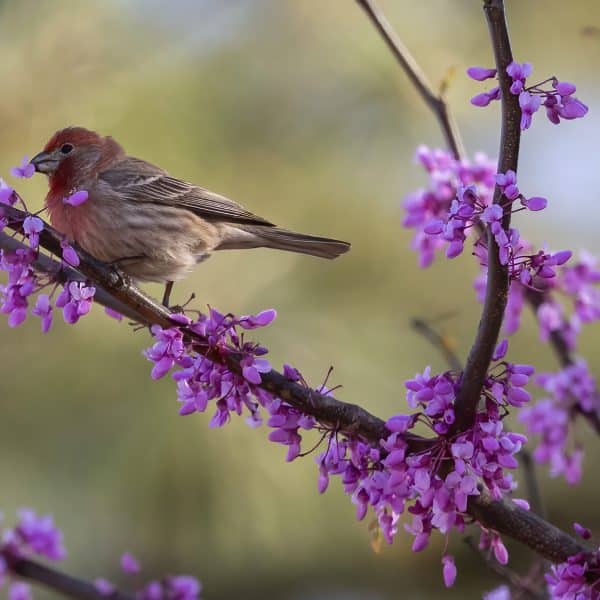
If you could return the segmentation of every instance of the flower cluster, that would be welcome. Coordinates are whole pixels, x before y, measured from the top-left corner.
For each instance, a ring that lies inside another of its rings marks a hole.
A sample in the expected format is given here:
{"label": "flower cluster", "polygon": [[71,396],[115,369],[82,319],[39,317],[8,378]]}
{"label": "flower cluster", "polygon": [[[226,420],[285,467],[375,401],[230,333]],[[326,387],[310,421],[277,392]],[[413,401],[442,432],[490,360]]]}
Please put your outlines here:
{"label": "flower cluster", "polygon": [[[571,259],[572,253],[569,249],[556,252],[549,252],[545,250],[533,251],[530,244],[521,238],[518,230],[511,228],[506,232],[500,225],[500,221],[489,221],[490,227],[499,249],[499,262],[508,267],[508,273],[511,280],[518,281],[522,286],[537,291],[545,290],[555,285],[553,281],[562,266]],[[487,271],[488,259],[487,245],[484,240],[480,238],[474,248],[474,253],[478,258],[481,266]]]}
{"label": "flower cluster", "polygon": [[[517,466],[515,457],[525,440],[524,436],[504,430],[503,420],[508,406],[522,407],[531,398],[525,388],[533,371],[532,367],[503,361],[508,345],[504,340],[493,355],[495,363],[486,380],[480,409],[473,427],[465,432],[454,432],[455,412],[454,403],[462,374],[449,372],[433,376],[429,369],[406,382],[408,405],[418,411],[412,415],[397,415],[386,422],[391,435],[378,446],[331,430],[328,434],[327,448],[317,459],[319,470],[318,489],[324,493],[332,476],[338,475],[357,508],[357,517],[362,520],[372,506],[384,538],[391,543],[397,531],[399,519],[407,507],[414,519],[407,529],[415,538],[413,545],[415,552],[424,549],[434,528],[446,536],[453,529],[463,530],[469,496],[479,495],[479,483],[496,499],[513,491],[515,484],[509,471]],[[261,423],[261,408],[269,414],[267,425],[273,429],[268,439],[288,446],[288,461],[298,457],[302,439],[300,431],[316,428],[315,420],[258,387],[264,373],[270,370],[264,347],[244,340],[241,330],[262,327],[274,320],[275,311],[265,311],[254,316],[223,315],[211,308],[207,315],[201,315],[194,321],[183,315],[174,315],[180,324],[169,329],[152,328],[155,342],[144,354],[153,363],[152,376],[160,379],[173,369],[181,415],[205,411],[212,400],[216,410],[210,422],[211,426],[223,426],[233,414],[247,414],[251,426]],[[435,434],[417,451],[411,447],[405,435],[418,423],[426,425]],[[492,536],[489,543],[501,561],[508,556],[500,538]],[[452,558],[445,556],[443,564],[445,582],[453,581],[454,565]],[[285,374],[291,381],[302,381],[296,369],[285,367]],[[234,370],[227,358],[234,354],[242,366]]]}
{"label": "flower cluster", "polygon": [[[577,261],[561,268],[557,273],[557,277],[550,281],[546,281],[546,291],[557,292],[553,295],[546,294],[544,301],[539,307],[537,312],[541,339],[546,342],[554,331],[561,331],[571,350],[575,349],[577,337],[583,325],[597,321],[600,317],[600,291],[598,287],[600,280],[600,271],[597,265],[597,259],[588,252],[582,251]],[[573,309],[572,314],[567,317],[564,313],[564,306],[557,299],[557,294],[572,304]]]}
{"label": "flower cluster", "polygon": [[[594,551],[585,553],[579,553],[569,557],[565,562],[551,566],[550,570],[545,576],[551,600],[598,600],[600,593],[598,586],[600,582],[600,547]],[[592,535],[588,530],[575,523],[574,526],[577,533],[586,540]]]}
{"label": "flower cluster", "polygon": [[[19,559],[37,556],[56,561],[64,559],[66,554],[63,544],[63,537],[61,532],[55,527],[51,516],[39,516],[33,511],[29,509],[23,509],[18,512],[19,520],[14,528],[4,528],[0,545],[0,587],[6,583],[7,577],[11,575],[11,563]],[[28,599],[31,595],[30,589],[28,585],[18,581],[11,581],[9,585],[9,597]]]}
{"label": "flower cluster", "polygon": [[[135,596],[139,600],[199,600],[202,587],[197,578],[187,575],[165,576],[159,580],[153,580],[145,584],[137,591]],[[142,570],[140,563],[131,553],[127,552],[121,556],[121,568],[127,575],[138,575]],[[100,594],[109,598],[117,591],[117,587],[111,582],[104,578],[97,578],[93,584]]]}
{"label": "flower cluster", "polygon": [[[521,109],[521,130],[525,130],[530,127],[533,115],[544,105],[548,119],[555,124],[559,124],[561,119],[570,120],[584,117],[588,111],[588,107],[575,97],[576,87],[573,83],[559,81],[555,76],[534,85],[527,86],[526,79],[531,75],[533,68],[530,63],[518,63],[514,61],[505,69],[512,81],[510,93],[519,96],[519,105]],[[477,95],[470,100],[472,104],[479,107],[485,107],[493,101],[501,98],[501,89],[497,86],[488,91]],[[467,74],[473,79],[480,81],[497,77],[497,70],[480,67],[472,67],[467,70]],[[552,84],[544,89],[544,84]]]}
{"label": "flower cluster", "polygon": [[[420,253],[420,265],[424,267],[431,264],[436,249],[446,246],[446,257],[453,258],[461,254],[469,231],[475,228],[481,231],[484,225],[490,228],[498,247],[500,264],[507,266],[511,278],[528,287],[536,287],[540,282],[555,277],[557,269],[571,258],[570,250],[551,253],[544,250],[533,252],[530,245],[521,239],[519,232],[514,228],[504,228],[504,218],[507,213],[525,209],[535,212],[545,209],[548,200],[539,196],[526,197],[519,190],[515,171],[495,174],[492,165],[480,156],[473,165],[465,161],[454,160],[447,152],[420,147],[417,152],[417,159],[429,173],[429,186],[409,196],[405,201],[406,216],[403,225],[417,230],[412,246]],[[482,266],[486,267],[488,262],[486,237],[479,236],[473,250]],[[492,203],[492,197],[495,184],[503,193],[503,204]],[[515,209],[514,204],[518,199],[522,207]]]}
{"label": "flower cluster", "polygon": [[[61,561],[67,556],[63,543],[63,533],[55,526],[51,515],[40,516],[30,509],[22,509],[18,511],[19,520],[13,528],[4,528],[0,541],[0,589],[8,582],[9,586],[8,597],[12,600],[29,600],[33,597],[29,585],[17,579],[12,570],[14,565],[21,559],[44,558],[54,561]],[[200,582],[194,577],[185,575],[167,577],[147,583],[137,592],[136,597],[142,600],[198,600],[201,590]],[[138,560],[132,555],[126,552],[121,559],[121,567],[127,574],[137,574],[141,570]],[[107,580],[99,577],[95,582],[95,588],[109,599],[117,590],[116,586]]]}
{"label": "flower cluster", "polygon": [[27,318],[28,297],[34,293],[37,287],[35,275],[31,265],[35,257],[34,251],[27,249],[19,249],[14,252],[7,252],[0,249],[0,269],[7,274],[7,283],[0,286],[1,313],[8,314],[8,323],[12,328],[20,325]]}
{"label": "flower cluster", "polygon": [[433,261],[436,251],[447,245],[446,256],[453,257],[461,253],[466,237],[472,229],[473,221],[491,204],[495,182],[495,165],[483,154],[476,155],[474,161],[456,160],[447,151],[430,149],[425,146],[417,148],[416,159],[427,171],[429,178],[428,186],[411,194],[403,201],[406,212],[403,225],[416,231],[412,246],[419,254],[419,263],[421,267],[428,267]]}
{"label": "flower cluster", "polygon": [[[268,351],[262,345],[245,341],[242,330],[250,330],[269,325],[276,316],[275,310],[266,310],[258,314],[238,317],[230,314],[224,315],[211,308],[206,315],[201,314],[195,322],[182,315],[173,315],[182,325],[166,329],[156,326],[151,329],[156,342],[145,353],[146,357],[153,362],[152,377],[156,379],[165,376],[174,366],[179,368],[172,374],[177,384],[177,394],[181,415],[204,412],[213,400],[216,410],[210,422],[210,427],[220,427],[229,422],[232,414],[242,415],[247,412],[247,421],[252,427],[262,423],[261,406],[270,415],[267,423],[273,430],[269,436],[270,440],[288,447],[287,461],[291,461],[299,455],[301,439],[300,431],[315,428],[315,420],[259,387],[263,374],[271,370],[270,364],[264,357]],[[288,365],[283,372],[292,381],[302,380],[297,371]],[[241,371],[233,370],[227,360],[230,355],[239,356]],[[206,341],[199,342],[193,338],[186,339],[190,334]],[[198,344],[204,345],[202,354],[196,351]]]}
{"label": "flower cluster", "polygon": [[[15,327],[24,322],[27,317],[30,298],[38,293],[35,304],[31,309],[31,314],[40,317],[43,333],[47,332],[52,325],[53,296],[58,286],[52,276],[42,277],[34,271],[34,264],[40,250],[39,246],[40,234],[44,229],[43,221],[36,216],[30,215],[24,218],[21,229],[23,240],[29,246],[12,251],[0,250],[0,270],[7,274],[6,283],[0,285],[0,311],[8,316],[8,326]],[[90,312],[96,288],[79,281],[65,282],[63,289],[56,298],[54,305],[62,310],[65,323],[73,324]],[[79,266],[79,258],[72,246],[65,239],[61,244],[63,262],[71,266]],[[0,179],[0,203],[14,204],[18,197],[12,188],[7,187]],[[39,292],[52,285],[50,294]],[[0,219],[0,231],[6,226],[6,222]]]}
{"label": "flower cluster", "polygon": [[542,373],[537,376],[536,381],[549,396],[540,400],[535,406],[523,408],[519,417],[525,425],[529,433],[540,439],[533,455],[536,461],[550,466],[550,474],[554,477],[561,475],[571,484],[578,483],[581,477],[581,465],[583,457],[583,449],[579,446],[569,449],[570,427],[573,414],[579,411],[594,413],[600,411],[600,396],[597,391],[596,382],[589,372],[587,365],[582,359],[555,373]]}
{"label": "flower cluster", "polygon": [[[482,402],[473,428],[453,435],[452,426],[455,420],[454,402],[460,381],[460,374],[448,372],[432,376],[429,369],[406,382],[408,405],[419,410],[415,414],[394,416],[385,423],[392,434],[376,448],[360,440],[331,436],[326,450],[317,459],[320,471],[319,491],[326,491],[331,476],[338,475],[357,508],[357,519],[363,519],[372,506],[384,538],[390,543],[397,532],[400,516],[407,510],[412,516],[412,523],[404,527],[414,538],[413,551],[418,552],[425,548],[434,529],[445,535],[454,529],[463,530],[469,496],[479,496],[479,483],[495,498],[500,498],[513,490],[516,485],[508,471],[517,467],[516,455],[526,440],[522,435],[506,431],[503,425],[506,405],[520,406],[530,398],[524,388],[534,368],[501,361],[507,349],[507,342],[502,342],[495,353],[496,364],[487,378],[482,396]],[[423,448],[413,449],[406,434],[418,423],[424,424],[436,434]],[[498,535],[485,532],[483,538],[501,563],[507,563],[508,554]],[[446,585],[454,582],[455,568],[450,556],[443,559],[443,572]]]}

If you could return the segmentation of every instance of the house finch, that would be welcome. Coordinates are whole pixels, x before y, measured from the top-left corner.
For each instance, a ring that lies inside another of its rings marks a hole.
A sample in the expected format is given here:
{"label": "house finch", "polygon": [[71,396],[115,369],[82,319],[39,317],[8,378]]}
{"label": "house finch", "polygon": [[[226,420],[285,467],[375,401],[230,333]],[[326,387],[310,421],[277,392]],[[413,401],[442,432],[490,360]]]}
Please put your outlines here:
{"label": "house finch", "polygon": [[[347,251],[351,246],[345,242],[297,233],[283,229],[252,213],[230,199],[171,176],[164,170],[145,161],[128,156],[114,139],[80,127],[69,127],[55,133],[43,149],[31,162],[37,171],[49,175],[49,190],[46,200],[51,222],[55,228],[99,260],[118,265],[123,271],[139,281],[166,282],[164,301],[167,305],[173,282],[182,279],[192,267],[215,250],[266,247],[332,259]],[[88,191],[87,200],[82,203],[69,201],[78,190]]]}

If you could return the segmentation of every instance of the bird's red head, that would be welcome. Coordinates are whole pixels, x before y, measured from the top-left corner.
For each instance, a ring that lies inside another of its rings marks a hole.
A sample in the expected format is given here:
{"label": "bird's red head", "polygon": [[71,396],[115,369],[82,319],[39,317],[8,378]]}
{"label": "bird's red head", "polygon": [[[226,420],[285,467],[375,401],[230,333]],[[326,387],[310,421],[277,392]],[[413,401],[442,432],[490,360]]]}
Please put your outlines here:
{"label": "bird's red head", "polygon": [[67,191],[76,188],[84,182],[96,176],[102,169],[107,167],[115,160],[124,155],[124,150],[112,137],[104,137],[93,131],[80,127],[69,127],[58,131],[52,136],[45,146],[43,151],[36,155],[31,161],[37,171],[49,175],[51,188],[59,188]]}

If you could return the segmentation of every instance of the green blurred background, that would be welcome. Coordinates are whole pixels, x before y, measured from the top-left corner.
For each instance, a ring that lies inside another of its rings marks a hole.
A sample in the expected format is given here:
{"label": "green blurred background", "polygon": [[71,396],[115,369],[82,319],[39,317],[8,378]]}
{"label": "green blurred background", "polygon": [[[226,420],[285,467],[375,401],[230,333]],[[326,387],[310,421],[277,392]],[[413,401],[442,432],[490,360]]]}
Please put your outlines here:
{"label": "green blurred background", "polygon": [[[400,198],[425,180],[411,160],[418,143],[441,144],[438,128],[359,8],[352,0],[105,0],[0,0],[0,174],[41,148],[53,130],[76,123],[116,137],[130,153],[160,164],[172,173],[239,200],[255,212],[289,228],[352,241],[352,253],[334,262],[262,250],[218,254],[175,289],[178,302],[196,292],[199,304],[244,314],[276,306],[279,319],[259,337],[271,350],[272,364],[293,363],[316,386],[333,364],[332,383],[344,385],[337,395],[384,417],[405,410],[403,381],[428,364],[443,370],[443,361],[410,327],[410,317],[453,315],[438,323],[464,357],[476,329],[479,310],[470,286],[476,269],[468,255],[421,272],[409,247],[411,234],[401,228]],[[353,506],[335,483],[324,497],[318,496],[313,456],[286,465],[282,446],[266,443],[266,429],[251,430],[240,419],[221,430],[208,430],[209,414],[179,418],[172,380],[152,381],[141,351],[150,343],[147,333],[110,320],[97,308],[76,327],[65,326],[58,314],[52,332],[42,337],[35,319],[12,331],[1,322],[0,504],[10,524],[18,505],[52,513],[64,531],[69,554],[64,569],[89,579],[101,575],[123,582],[117,565],[121,551],[130,550],[141,558],[148,578],[168,572],[192,572],[202,579],[206,598],[303,599],[474,598],[498,583],[455,535],[451,545],[460,571],[455,589],[444,593],[439,565],[443,540],[436,538],[427,553],[411,555],[409,538],[400,531],[395,544],[376,555],[370,548],[367,523],[356,523]],[[508,2],[516,57],[533,62],[540,80],[553,73],[578,84],[579,96],[592,107],[587,119],[554,127],[540,116],[523,141],[521,190],[552,199],[544,214],[517,218],[526,237],[556,248],[584,246],[597,254],[599,98],[600,4],[591,0]],[[435,83],[454,69],[449,94],[469,149],[497,154],[498,108],[474,109],[467,100],[481,89],[463,75],[466,66],[492,63],[480,2],[468,0],[381,0],[381,5]],[[599,526],[594,468],[588,468],[582,486],[573,489],[539,471],[550,517],[566,528],[574,520]],[[511,347],[513,358],[548,370],[556,365],[547,347],[537,344],[536,327],[528,314]],[[41,206],[46,181],[38,177],[25,181],[9,180],[36,209]],[[595,373],[600,371],[598,330],[594,325],[583,334],[582,347]],[[514,565],[522,569],[529,558],[515,548]],[[600,455],[591,447],[585,463],[590,467]],[[584,425],[577,436],[595,442]]]}

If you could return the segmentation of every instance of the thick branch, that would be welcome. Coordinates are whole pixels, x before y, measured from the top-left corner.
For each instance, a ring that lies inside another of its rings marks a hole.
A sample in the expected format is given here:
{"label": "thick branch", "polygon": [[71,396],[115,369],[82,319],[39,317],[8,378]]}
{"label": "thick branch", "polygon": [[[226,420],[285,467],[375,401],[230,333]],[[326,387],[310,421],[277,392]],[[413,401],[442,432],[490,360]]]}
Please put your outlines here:
{"label": "thick branch", "polygon": [[568,557],[581,552],[585,552],[589,550],[572,537],[531,511],[523,510],[515,504],[509,501],[500,502],[493,500],[486,492],[478,497],[470,497],[468,505],[468,512],[484,526],[523,543],[545,558],[555,563],[564,562]]}
{"label": "thick branch", "polygon": [[[440,126],[448,147],[456,159],[460,159],[464,157],[461,139],[450,109],[443,96],[437,96],[420,67],[393,29],[385,16],[371,0],[357,0],[372,22],[427,105],[433,112]],[[574,362],[573,356],[569,350],[564,331],[560,329],[551,332],[550,342],[562,366],[568,366]],[[526,298],[534,310],[543,302],[543,295],[527,289]],[[600,414],[580,412],[588,421],[600,435]],[[485,235],[485,227],[478,227],[479,234]]]}
{"label": "thick branch", "polygon": [[[320,423],[334,427],[351,435],[359,436],[376,444],[389,435],[385,422],[357,405],[346,403],[289,381],[281,374],[274,370],[262,375],[262,387],[307,414],[314,416]],[[471,498],[468,509],[469,513],[486,527],[507,535],[535,549],[551,560],[565,560],[569,554],[586,550],[569,536],[545,521],[509,502],[494,501],[483,495]],[[156,324],[165,327],[174,325],[166,308],[159,304],[114,271],[112,267],[96,260],[81,249],[76,247],[81,263],[77,270],[114,299],[126,306],[128,312],[137,321],[146,325]],[[46,224],[40,235],[40,245],[48,251],[60,254],[60,235],[50,225]],[[212,360],[220,361],[223,357],[214,355],[204,338],[195,334],[197,350]],[[416,436],[407,437],[412,453],[427,449],[432,441]],[[14,229],[20,229],[18,224],[27,214],[13,208],[3,207],[4,211],[14,222]],[[241,369],[238,356],[230,355],[227,359],[229,368],[239,373]],[[0,236],[0,248],[8,241],[14,243],[11,237]]]}
{"label": "thick branch", "polygon": [[443,96],[436,94],[431,84],[412,55],[395,32],[383,13],[372,0],[357,0],[358,4],[363,8],[379,33],[427,105],[431,109],[438,121],[448,146],[454,155],[459,158],[464,155],[464,149],[454,117]]}
{"label": "thick branch", "polygon": [[3,553],[10,571],[20,577],[43,585],[69,597],[85,600],[135,600],[135,595],[128,594],[115,590],[110,595],[102,594],[92,583],[74,577],[25,558],[15,558],[6,553]]}
{"label": "thick branch", "polygon": [[[291,381],[279,372],[273,370],[261,375],[262,381],[260,386],[307,414],[314,416],[322,423],[351,434],[357,434],[376,443],[390,435],[384,422],[357,405],[346,403]],[[113,304],[120,307],[119,311],[136,321],[147,326],[156,325],[167,328],[176,325],[166,307],[152,299],[111,266],[97,260],[73,243],[80,258],[76,279],[86,278],[110,297],[110,302],[103,294],[95,299],[104,305]],[[46,222],[40,236],[40,245],[55,255],[61,255],[61,235]],[[190,332],[189,336],[196,342],[196,350],[217,363],[224,359],[212,350],[204,337]],[[27,213],[4,205],[1,209],[10,220],[10,226],[18,230]],[[236,373],[241,373],[240,356],[233,353],[226,357],[228,367]],[[408,440],[414,451],[424,450],[428,445],[428,440],[412,435]],[[15,240],[3,234],[0,238],[0,245],[14,250]],[[46,268],[52,268],[51,259],[40,258]]]}
{"label": "thick branch", "polygon": [[[501,327],[508,296],[509,278],[507,267],[500,264],[498,247],[489,228],[487,237],[488,255],[488,272],[485,301],[475,341],[468,356],[459,392],[455,404],[457,417],[455,427],[457,431],[467,429],[474,421],[481,392]],[[512,81],[505,69],[513,60],[504,9],[503,0],[485,0],[484,9],[491,38],[502,96],[502,123],[498,164],[498,172],[517,171],[521,130],[520,125],[521,112],[518,97],[510,92]],[[502,204],[505,199],[501,189],[497,184],[494,194],[494,204]],[[502,223],[503,229],[508,230],[510,226],[510,211],[505,211]]]}

